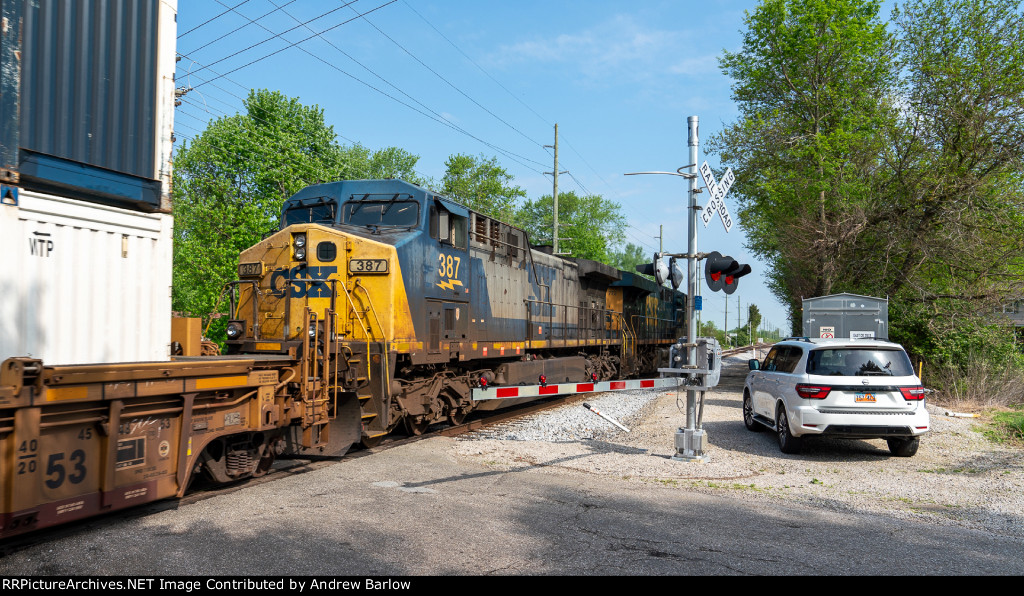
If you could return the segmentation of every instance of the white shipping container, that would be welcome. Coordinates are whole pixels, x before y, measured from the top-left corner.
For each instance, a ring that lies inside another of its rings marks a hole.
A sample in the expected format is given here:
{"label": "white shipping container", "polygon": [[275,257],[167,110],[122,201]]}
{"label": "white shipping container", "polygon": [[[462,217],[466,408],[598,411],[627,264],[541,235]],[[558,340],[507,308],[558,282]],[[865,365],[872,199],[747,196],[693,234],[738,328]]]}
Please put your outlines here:
{"label": "white shipping container", "polygon": [[0,254],[5,256],[0,272],[0,360],[16,356],[39,358],[49,365],[169,360],[171,317],[172,247],[172,215],[139,212],[22,190],[17,205],[0,204]]}

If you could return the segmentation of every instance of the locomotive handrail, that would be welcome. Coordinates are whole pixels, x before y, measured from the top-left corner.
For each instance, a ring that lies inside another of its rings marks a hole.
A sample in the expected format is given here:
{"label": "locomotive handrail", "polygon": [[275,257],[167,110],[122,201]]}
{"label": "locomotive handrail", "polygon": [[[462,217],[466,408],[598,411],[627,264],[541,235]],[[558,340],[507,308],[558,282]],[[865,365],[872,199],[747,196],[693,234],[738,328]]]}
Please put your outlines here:
{"label": "locomotive handrail", "polygon": [[[609,309],[564,304],[538,300],[524,299],[527,310],[528,334],[532,336],[532,328],[533,316],[530,305],[534,304],[553,307],[560,307],[566,310],[573,309],[579,311],[589,311],[607,316],[611,315],[614,319],[617,316],[624,327],[628,327],[620,312]],[[581,332],[586,331],[597,331],[603,333],[601,339],[614,339],[611,332],[616,330],[606,328],[596,329],[586,326],[582,326],[577,323],[575,327],[575,335],[576,347],[582,344]],[[569,339],[565,333],[569,328],[569,324],[564,314],[561,321],[563,334],[561,339],[564,341]],[[549,325],[555,316],[549,312],[546,317]]]}
{"label": "locomotive handrail", "polygon": [[[361,285],[360,280],[356,279],[355,288],[362,289],[366,296],[367,302],[377,322],[378,326],[384,346],[382,355],[384,362],[384,369],[385,375],[382,386],[385,393],[390,394],[388,384],[390,379],[389,358],[390,348],[387,339],[387,334],[383,328],[383,324],[374,306],[369,292],[365,287]],[[367,355],[368,367],[369,365],[369,347],[368,345]]]}
{"label": "locomotive handrail", "polygon": [[[671,319],[655,317],[650,316],[633,314],[630,318],[634,320],[640,318],[646,321],[652,321],[660,322],[671,323],[675,321],[675,319]],[[657,333],[657,328],[654,332]],[[649,338],[646,335],[645,338]]]}
{"label": "locomotive handrail", "polygon": [[[623,339],[620,351],[620,355],[624,363],[627,358],[627,354],[635,354],[637,339],[636,334],[632,328],[621,313],[613,311],[615,315],[617,315],[621,323],[623,334]],[[628,345],[631,341],[632,346]]]}
{"label": "locomotive handrail", "polygon": [[231,317],[236,317],[235,290],[234,285],[251,284],[255,295],[252,300],[253,331],[254,339],[260,339],[259,334],[258,302],[257,298],[263,295],[259,288],[258,280],[234,280],[223,285],[224,290],[230,288],[229,295],[229,302]]}

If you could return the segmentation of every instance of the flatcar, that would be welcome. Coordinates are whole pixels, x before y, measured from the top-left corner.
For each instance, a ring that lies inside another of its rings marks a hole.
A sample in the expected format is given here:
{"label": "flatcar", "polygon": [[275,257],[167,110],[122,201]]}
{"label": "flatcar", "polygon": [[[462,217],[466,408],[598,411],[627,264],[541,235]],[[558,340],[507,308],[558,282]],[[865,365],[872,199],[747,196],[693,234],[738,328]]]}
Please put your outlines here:
{"label": "flatcar", "polygon": [[357,410],[361,424],[358,440],[369,447],[398,427],[417,435],[436,422],[461,422],[470,411],[510,405],[502,401],[473,402],[472,387],[605,380],[654,373],[667,354],[666,347],[685,334],[685,295],[633,274],[591,260],[567,258],[531,246],[524,230],[467,208],[434,192],[399,180],[339,181],[307,187],[284,203],[279,231],[241,254],[232,294],[234,317],[227,326],[231,354],[317,354],[311,361],[314,376],[322,380],[323,396],[334,418]]}

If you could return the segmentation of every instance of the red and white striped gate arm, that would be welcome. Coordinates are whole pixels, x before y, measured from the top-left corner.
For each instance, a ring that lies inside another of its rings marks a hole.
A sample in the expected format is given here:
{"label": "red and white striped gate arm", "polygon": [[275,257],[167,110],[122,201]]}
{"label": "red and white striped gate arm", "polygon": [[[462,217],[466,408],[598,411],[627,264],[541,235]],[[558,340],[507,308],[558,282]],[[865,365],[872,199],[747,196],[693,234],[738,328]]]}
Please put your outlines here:
{"label": "red and white striped gate arm", "polygon": [[675,388],[679,386],[681,380],[675,376],[665,378],[619,380],[587,383],[568,383],[524,386],[491,386],[484,388],[477,387],[472,390],[472,400],[477,401],[500,399],[509,399],[529,397],[567,395],[573,394],[656,388]]}

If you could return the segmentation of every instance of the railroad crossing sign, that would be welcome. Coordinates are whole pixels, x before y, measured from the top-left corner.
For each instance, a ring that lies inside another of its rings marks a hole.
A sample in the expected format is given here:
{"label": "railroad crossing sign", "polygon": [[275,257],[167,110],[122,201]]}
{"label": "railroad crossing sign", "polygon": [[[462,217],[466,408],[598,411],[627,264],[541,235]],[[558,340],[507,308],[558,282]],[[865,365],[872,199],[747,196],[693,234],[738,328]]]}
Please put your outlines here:
{"label": "railroad crossing sign", "polygon": [[706,229],[715,212],[719,214],[726,232],[730,232],[733,222],[724,201],[726,195],[734,182],[735,178],[731,168],[727,169],[720,184],[716,183],[715,178],[706,160],[700,168],[700,173],[710,194],[710,199],[700,215]]}

